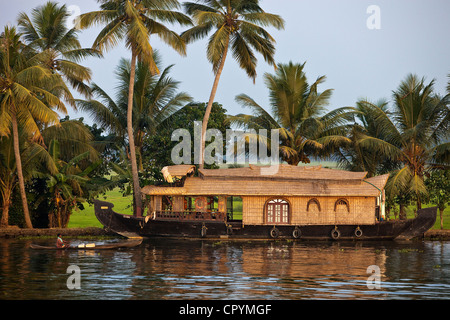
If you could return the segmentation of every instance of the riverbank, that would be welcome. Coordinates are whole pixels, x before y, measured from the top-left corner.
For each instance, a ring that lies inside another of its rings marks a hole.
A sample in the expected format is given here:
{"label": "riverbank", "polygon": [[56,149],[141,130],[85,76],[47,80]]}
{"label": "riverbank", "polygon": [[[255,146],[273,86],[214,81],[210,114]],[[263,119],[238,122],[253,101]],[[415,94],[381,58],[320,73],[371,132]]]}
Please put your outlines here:
{"label": "riverbank", "polygon": [[[115,236],[115,233],[105,231],[103,228],[94,227],[78,228],[62,228],[38,229],[36,228],[32,229],[13,227],[6,228],[0,228],[0,238],[7,238],[30,237],[56,237],[58,233],[66,237],[100,236]],[[428,240],[435,240],[450,241],[450,230],[430,229],[423,235],[423,239]]]}
{"label": "riverbank", "polygon": [[442,240],[449,241],[450,239],[450,230],[446,229],[442,230],[440,229],[431,229],[424,233],[424,239],[429,240]]}
{"label": "riverbank", "polygon": [[72,237],[95,236],[112,236],[116,234],[108,232],[101,228],[94,227],[78,228],[47,228],[43,229],[33,228],[33,229],[13,227],[6,228],[0,228],[0,238],[7,238],[30,237],[56,237],[59,233],[65,237]]}

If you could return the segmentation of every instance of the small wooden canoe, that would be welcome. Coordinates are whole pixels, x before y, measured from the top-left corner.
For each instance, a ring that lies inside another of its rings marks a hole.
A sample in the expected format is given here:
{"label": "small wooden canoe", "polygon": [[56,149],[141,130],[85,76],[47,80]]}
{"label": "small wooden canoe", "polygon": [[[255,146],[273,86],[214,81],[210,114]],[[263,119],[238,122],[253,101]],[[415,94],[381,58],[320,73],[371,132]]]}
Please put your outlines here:
{"label": "small wooden canoe", "polygon": [[103,250],[110,249],[127,248],[136,247],[142,243],[143,239],[139,239],[135,240],[129,240],[115,243],[103,244],[98,245],[92,244],[71,245],[63,248],[59,248],[55,246],[44,246],[35,244],[31,244],[29,248],[36,249],[59,250]]}

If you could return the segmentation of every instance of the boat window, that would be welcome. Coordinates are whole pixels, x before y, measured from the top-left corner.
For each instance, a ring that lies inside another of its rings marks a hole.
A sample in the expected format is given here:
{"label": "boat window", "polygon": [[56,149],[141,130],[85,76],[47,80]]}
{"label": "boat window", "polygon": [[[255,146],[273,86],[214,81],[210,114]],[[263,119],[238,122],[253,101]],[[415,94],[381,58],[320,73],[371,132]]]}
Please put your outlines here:
{"label": "boat window", "polygon": [[321,210],[320,204],[318,200],[319,199],[313,198],[308,201],[306,211],[309,212],[320,212]]}
{"label": "boat window", "polygon": [[209,211],[213,212],[218,211],[218,197],[216,196],[210,196],[208,197],[207,198],[207,205],[208,211]]}
{"label": "boat window", "polygon": [[195,198],[186,196],[184,198],[184,210],[187,211],[195,211],[195,201],[194,203]]}
{"label": "boat window", "polygon": [[286,200],[282,199],[273,199],[268,202],[267,201],[266,212],[266,222],[269,224],[288,224],[289,222],[289,204]]}
{"label": "boat window", "polygon": [[350,209],[348,200],[343,198],[339,198],[335,203],[334,210],[336,212],[342,210],[341,208],[345,208],[347,212],[350,212]]}
{"label": "boat window", "polygon": [[173,203],[172,196],[163,196],[162,201],[162,210],[172,211],[173,205]]}
{"label": "boat window", "polygon": [[243,204],[242,199],[241,197],[232,196],[228,196],[230,197],[227,197],[227,215],[229,220],[242,220],[242,208]]}

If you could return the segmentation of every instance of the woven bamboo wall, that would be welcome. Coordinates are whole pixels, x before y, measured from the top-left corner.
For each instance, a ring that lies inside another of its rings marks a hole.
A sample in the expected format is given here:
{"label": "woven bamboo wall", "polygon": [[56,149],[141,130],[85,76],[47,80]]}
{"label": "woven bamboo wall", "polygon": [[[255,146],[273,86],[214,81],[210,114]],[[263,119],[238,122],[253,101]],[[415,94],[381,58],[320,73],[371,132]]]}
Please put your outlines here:
{"label": "woven bamboo wall", "polygon": [[254,196],[252,197],[242,197],[242,201],[243,221],[244,225],[246,224],[259,225],[264,224],[264,205],[268,198],[259,196]]}
{"label": "woven bamboo wall", "polygon": [[[314,197],[316,200],[311,203],[307,212],[308,201],[313,197],[286,197],[282,199],[286,199],[290,204],[290,225],[294,225],[351,224],[369,225],[375,223],[375,197],[347,197],[342,199],[347,200],[348,205],[337,205],[335,210],[336,201],[341,198],[335,197]],[[269,197],[251,196],[243,197],[243,223],[247,225],[258,225],[265,224],[265,207],[266,201],[270,199]],[[314,202],[318,202],[320,206],[320,212],[318,207]]]}

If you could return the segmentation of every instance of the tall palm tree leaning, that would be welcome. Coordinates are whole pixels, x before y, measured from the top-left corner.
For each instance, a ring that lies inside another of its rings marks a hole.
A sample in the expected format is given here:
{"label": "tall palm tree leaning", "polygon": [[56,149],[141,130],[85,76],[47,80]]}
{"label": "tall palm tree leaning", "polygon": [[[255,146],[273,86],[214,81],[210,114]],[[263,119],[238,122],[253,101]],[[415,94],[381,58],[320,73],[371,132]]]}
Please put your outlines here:
{"label": "tall palm tree leaning", "polygon": [[95,40],[92,47],[102,52],[116,45],[120,40],[124,39],[127,48],[131,50],[131,58],[130,83],[128,91],[127,130],[132,170],[135,211],[135,216],[142,216],[143,209],[140,188],[133,131],[132,117],[136,62],[137,60],[147,63],[152,73],[157,74],[159,71],[153,59],[153,50],[149,40],[150,34],[156,34],[165,42],[182,55],[186,54],[185,42],[174,32],[158,21],[187,25],[192,24],[190,18],[180,12],[174,11],[180,7],[178,0],[98,0],[101,10],[80,15],[80,28],[86,28],[98,24],[106,24]]}
{"label": "tall palm tree leaning", "polygon": [[9,136],[12,129],[15,160],[26,226],[32,229],[32,224],[28,209],[19,144],[19,125],[23,128],[34,141],[42,141],[39,123],[51,124],[59,122],[59,115],[51,108],[56,108],[59,112],[67,113],[65,106],[59,96],[63,95],[66,100],[74,100],[60,75],[51,72],[43,63],[47,59],[48,51],[37,53],[31,48],[21,43],[21,35],[17,33],[15,28],[6,27],[0,38],[0,135]]}
{"label": "tall palm tree leaning", "polygon": [[98,50],[90,48],[82,48],[77,36],[78,30],[75,28],[67,29],[67,20],[70,15],[65,5],[60,6],[56,3],[50,1],[45,4],[32,9],[31,18],[25,13],[20,13],[18,19],[19,31],[23,32],[23,37],[27,44],[38,52],[49,51],[47,59],[44,63],[54,72],[59,73],[72,87],[85,96],[89,96],[89,86],[85,82],[91,80],[91,71],[87,68],[77,63],[82,59],[89,57],[101,57],[102,55]]}
{"label": "tall palm tree leaning", "polygon": [[257,59],[253,53],[253,49],[262,54],[266,62],[275,67],[274,55],[275,51],[274,39],[262,26],[273,26],[277,29],[284,29],[284,21],[280,16],[264,12],[259,5],[259,0],[219,0],[215,1],[201,0],[195,3],[189,2],[183,4],[187,13],[192,16],[196,26],[182,33],[182,37],[189,42],[205,37],[213,28],[215,31],[208,41],[207,52],[207,58],[212,64],[215,77],[203,121],[200,148],[200,168],[203,168],[206,130],[211,110],[230,45],[234,57],[238,62],[240,67],[245,70],[249,77],[255,80]]}

